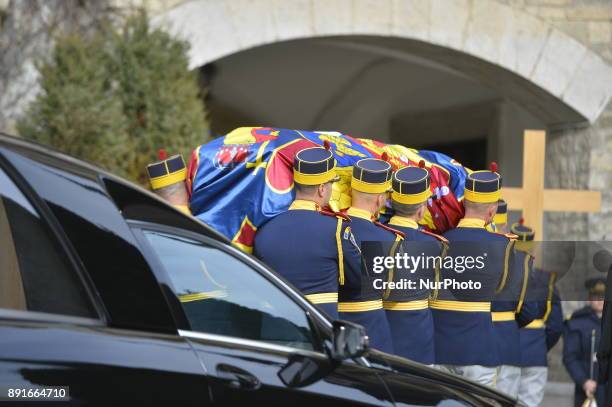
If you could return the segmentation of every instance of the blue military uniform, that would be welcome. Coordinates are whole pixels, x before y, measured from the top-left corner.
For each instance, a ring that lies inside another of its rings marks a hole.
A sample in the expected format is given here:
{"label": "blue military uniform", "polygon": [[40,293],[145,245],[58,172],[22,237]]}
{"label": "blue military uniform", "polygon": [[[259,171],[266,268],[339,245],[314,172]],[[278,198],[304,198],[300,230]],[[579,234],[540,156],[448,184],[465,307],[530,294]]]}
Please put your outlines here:
{"label": "blue military uniform", "polygon": [[[339,301],[338,308],[341,318],[364,326],[368,335],[371,347],[389,353],[393,353],[393,348],[389,325],[382,304],[382,289],[375,289],[374,280],[381,277],[374,274],[364,258],[361,269],[356,269],[346,263],[345,270],[345,280],[339,289]],[[393,255],[392,251],[398,246],[392,243],[401,241],[401,233],[374,221],[374,214],[362,209],[351,207],[345,212],[350,218],[350,231],[353,235],[357,245],[361,247],[362,242],[389,242],[385,245],[380,243],[380,250],[370,255],[384,256]],[[392,169],[390,164],[382,160],[374,159],[364,159],[359,161],[354,165],[351,183],[351,189],[362,193],[377,194],[386,193],[390,188]],[[342,239],[352,239],[345,231]]]}
{"label": "blue military uniform", "polygon": [[536,317],[533,321],[520,330],[521,346],[521,367],[538,366],[547,367],[547,353],[558,341],[563,331],[563,317],[560,297],[555,286],[556,272],[546,272],[534,267],[529,283],[527,294],[527,301],[536,301],[538,307]]}
{"label": "blue military uniform", "polygon": [[[442,268],[442,281],[449,281],[459,284],[468,284],[472,281],[480,282],[480,288],[466,289],[460,287],[441,288],[436,299],[430,302],[434,318],[435,334],[436,363],[443,369],[459,374],[483,384],[494,385],[496,369],[500,362],[491,312],[491,303],[496,293],[504,288],[508,275],[512,270],[511,256],[512,250],[512,241],[508,236],[491,232],[485,229],[485,221],[481,219],[463,218],[456,227],[442,235],[450,242],[447,257],[457,258],[469,256],[482,259],[484,266],[480,268],[474,267],[464,272],[455,266]],[[500,196],[501,176],[495,171],[477,171],[468,175],[465,186],[464,200],[477,203],[497,203]]]}
{"label": "blue military uniform", "polygon": [[[432,291],[429,287],[439,276],[439,267],[434,264],[429,264],[410,271],[396,272],[387,278],[392,281],[399,281],[403,279],[414,282],[414,288],[387,290],[384,295],[383,305],[390,327],[395,354],[425,364],[435,364],[434,331],[433,317],[429,305],[429,298]],[[393,192],[392,196],[394,208],[401,205],[425,205],[431,195],[429,175],[427,169],[415,167],[405,167],[395,172],[392,181]],[[396,214],[389,221],[390,226],[404,233],[403,249],[405,253],[420,254],[424,256],[443,256],[447,247],[444,238],[420,229],[416,219],[401,216],[396,209]],[[421,282],[428,282],[427,286]]]}
{"label": "blue military uniform", "polygon": [[563,330],[563,319],[560,299],[555,285],[556,273],[546,272],[534,267],[530,275],[526,301],[533,302],[537,305],[536,319],[519,330],[521,353],[521,380],[519,388],[519,400],[529,407],[536,407],[541,403],[544,393],[544,389],[547,379],[547,352],[558,342]]}
{"label": "blue military uniform", "polygon": [[[565,322],[563,349],[563,362],[575,385],[574,405],[580,407],[585,400],[586,396],[582,385],[589,379],[597,381],[598,377],[598,365],[595,356],[595,352],[598,348],[601,335],[601,318],[589,305],[574,312],[569,320]],[[586,281],[591,297],[595,296],[603,298],[605,290],[605,283],[603,278],[597,278]],[[595,395],[598,406],[605,406],[605,385],[598,384]]]}
{"label": "blue military uniform", "polygon": [[[338,285],[344,278],[345,267],[360,268],[359,250],[351,240],[341,238],[348,228],[347,216],[324,211],[313,201],[295,200],[287,211],[277,216],[262,226],[256,234],[254,245],[254,255],[267,264],[302,292],[312,303],[316,304],[333,318],[337,318]],[[335,172],[335,162],[332,153],[322,148],[315,147],[300,151],[296,156],[294,164],[294,180],[303,185],[316,185],[337,180]]]}
{"label": "blue military uniform", "polygon": [[[498,389],[514,397],[518,397],[520,382],[520,368],[521,356],[519,328],[528,324],[536,318],[538,310],[536,302],[525,301],[529,278],[533,265],[533,257],[524,251],[517,250],[513,247],[513,254],[511,262],[514,271],[509,274],[504,288],[496,294],[495,300],[492,304],[492,316],[497,345],[497,349],[500,360],[500,366],[496,383]],[[523,233],[512,227],[512,233],[519,240],[533,240],[533,232]],[[502,226],[504,220],[496,214],[498,227]],[[506,206],[502,204],[502,211],[507,210]]]}

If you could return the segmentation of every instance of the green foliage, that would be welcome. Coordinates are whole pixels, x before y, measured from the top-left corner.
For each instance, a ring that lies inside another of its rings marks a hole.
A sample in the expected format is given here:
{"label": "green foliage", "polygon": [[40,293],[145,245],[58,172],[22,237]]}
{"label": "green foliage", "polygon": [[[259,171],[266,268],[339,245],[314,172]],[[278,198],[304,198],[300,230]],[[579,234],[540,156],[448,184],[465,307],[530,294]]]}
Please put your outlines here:
{"label": "green foliage", "polygon": [[173,38],[164,31],[150,28],[146,15],[140,13],[127,19],[120,29],[106,29],[89,36],[65,35],[58,38],[51,59],[39,65],[42,91],[30,106],[25,116],[18,123],[19,133],[24,137],[53,146],[67,153],[97,164],[111,171],[141,183],[145,182],[145,166],[156,159],[159,148],[166,148],[169,154],[180,153],[188,160],[191,149],[208,139],[208,126],[203,102],[200,96],[195,73],[188,71],[187,43]]}

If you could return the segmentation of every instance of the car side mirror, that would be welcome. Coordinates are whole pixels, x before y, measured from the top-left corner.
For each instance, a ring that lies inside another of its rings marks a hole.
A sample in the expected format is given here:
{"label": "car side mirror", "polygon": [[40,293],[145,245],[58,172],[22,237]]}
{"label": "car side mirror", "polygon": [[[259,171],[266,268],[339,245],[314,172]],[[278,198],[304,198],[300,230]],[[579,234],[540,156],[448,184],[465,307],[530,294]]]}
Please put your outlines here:
{"label": "car side mirror", "polygon": [[332,357],[336,360],[341,360],[359,357],[366,353],[369,347],[369,340],[364,327],[358,324],[346,321],[338,320],[333,321],[332,346]]}

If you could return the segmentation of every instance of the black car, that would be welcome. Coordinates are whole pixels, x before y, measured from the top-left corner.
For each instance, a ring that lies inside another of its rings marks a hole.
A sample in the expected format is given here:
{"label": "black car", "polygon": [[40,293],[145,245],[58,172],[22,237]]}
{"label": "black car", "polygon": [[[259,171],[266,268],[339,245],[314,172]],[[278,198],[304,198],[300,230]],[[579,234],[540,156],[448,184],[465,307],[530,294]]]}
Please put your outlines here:
{"label": "black car", "polygon": [[331,321],[284,280],[256,259],[234,248],[227,239],[191,216],[186,216],[147,191],[81,161],[13,137],[0,135],[0,402],[28,398],[49,400],[64,398],[73,405],[245,405],[253,403],[264,406],[330,405],[511,406],[516,402],[491,389],[397,357],[367,349],[363,328],[346,322]]}

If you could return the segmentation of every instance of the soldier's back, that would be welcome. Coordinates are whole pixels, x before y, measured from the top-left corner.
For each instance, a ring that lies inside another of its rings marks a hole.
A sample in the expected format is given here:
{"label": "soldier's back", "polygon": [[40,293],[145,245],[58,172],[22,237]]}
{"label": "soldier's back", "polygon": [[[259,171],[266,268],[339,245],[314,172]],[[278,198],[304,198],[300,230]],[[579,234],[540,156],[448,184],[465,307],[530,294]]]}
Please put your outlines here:
{"label": "soldier's back", "polygon": [[[334,296],[337,300],[338,284],[338,256],[336,236],[338,221],[335,217],[326,216],[316,211],[306,210],[290,210],[279,215],[268,222],[257,231],[254,247],[254,255],[264,262],[281,275],[315,303],[312,299],[323,295]],[[336,305],[334,301],[332,306],[323,306],[333,317],[337,316]]]}
{"label": "soldier's back", "polygon": [[[460,226],[442,235],[450,242],[447,256],[454,259],[453,268],[443,267],[441,271],[441,281],[452,280],[458,285],[448,289],[440,289],[437,297],[431,304],[435,327],[436,362],[440,364],[496,366],[500,363],[495,338],[495,334],[491,314],[491,303],[496,291],[502,286],[509,271],[507,252],[510,239],[504,235],[488,231],[482,227],[462,227],[460,222]],[[457,260],[462,257],[480,258],[482,267],[457,267]],[[480,283],[480,288],[473,284],[466,289],[464,283]]]}

